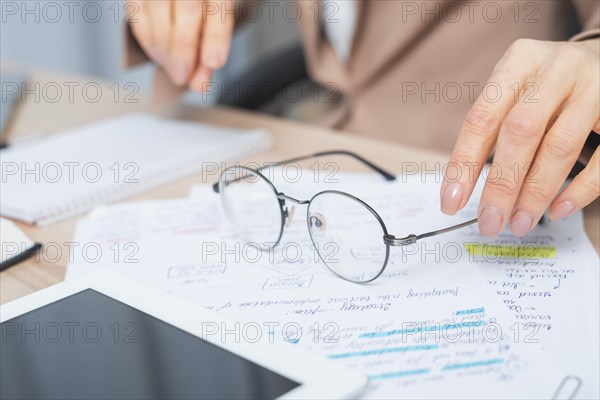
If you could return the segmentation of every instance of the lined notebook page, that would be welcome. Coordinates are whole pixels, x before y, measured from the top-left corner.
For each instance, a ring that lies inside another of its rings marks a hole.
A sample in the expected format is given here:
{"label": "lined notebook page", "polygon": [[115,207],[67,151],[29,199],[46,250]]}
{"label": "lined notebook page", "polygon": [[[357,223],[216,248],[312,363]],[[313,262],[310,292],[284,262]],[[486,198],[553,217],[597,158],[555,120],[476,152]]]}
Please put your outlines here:
{"label": "lined notebook page", "polygon": [[2,150],[2,189],[0,193],[0,214],[30,223],[45,225],[85,212],[99,204],[116,201],[201,171],[209,163],[218,163],[234,160],[267,150],[272,144],[270,133],[260,130],[247,131],[173,120],[167,120],[144,114],[133,114],[107,120],[43,139]]}

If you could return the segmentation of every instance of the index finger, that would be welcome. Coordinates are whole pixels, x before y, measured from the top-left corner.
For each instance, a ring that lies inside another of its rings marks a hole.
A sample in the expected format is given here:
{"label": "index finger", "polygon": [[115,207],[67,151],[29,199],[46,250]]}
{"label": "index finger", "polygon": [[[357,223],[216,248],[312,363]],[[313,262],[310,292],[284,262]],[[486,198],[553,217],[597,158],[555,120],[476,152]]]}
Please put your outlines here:
{"label": "index finger", "polygon": [[204,18],[205,22],[203,26],[200,55],[200,61],[202,65],[211,69],[217,69],[221,68],[225,65],[230,49],[235,21],[235,3],[229,0],[213,4],[209,2]]}
{"label": "index finger", "polygon": [[[452,216],[465,206],[471,195],[483,167],[496,142],[502,122],[515,102],[515,96],[511,87],[522,87],[528,76],[529,67],[521,60],[519,46],[511,46],[504,57],[497,65],[481,93],[467,114],[462,126],[448,165],[457,167],[446,169],[440,192],[441,204],[441,211]],[[450,170],[459,172],[454,176],[450,176]],[[513,62],[518,58],[520,62]]]}
{"label": "index finger", "polygon": [[168,70],[172,80],[178,85],[183,85],[188,82],[193,71],[196,67],[199,53],[200,33],[203,14],[203,3],[199,0],[176,0],[174,5],[173,32],[170,49],[171,53],[170,62]]}

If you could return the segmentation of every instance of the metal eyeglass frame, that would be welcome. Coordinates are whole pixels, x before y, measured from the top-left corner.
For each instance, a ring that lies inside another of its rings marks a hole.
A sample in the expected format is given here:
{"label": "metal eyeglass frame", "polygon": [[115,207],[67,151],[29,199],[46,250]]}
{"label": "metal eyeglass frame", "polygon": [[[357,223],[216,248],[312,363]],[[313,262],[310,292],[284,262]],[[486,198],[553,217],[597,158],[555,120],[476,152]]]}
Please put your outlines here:
{"label": "metal eyeglass frame", "polygon": [[[327,190],[316,193],[310,200],[303,200],[297,199],[277,190],[272,182],[263,175],[260,171],[269,167],[274,167],[318,157],[342,155],[351,157],[367,166],[379,174],[387,181],[395,181],[396,177],[382,168],[353,152],[342,150],[330,150],[293,158],[269,164],[257,169],[242,167],[236,167],[247,170],[257,175],[269,184],[279,202],[281,214],[281,225],[278,237],[273,247],[277,246],[280,243],[289,214],[286,205],[286,201],[296,204],[309,206],[313,199],[323,194],[336,194],[348,197],[364,206],[378,221],[383,231],[383,243],[386,248],[386,253],[385,260],[379,273],[374,277],[366,281],[357,282],[340,275],[330,268],[319,253],[319,258],[330,270],[343,279],[355,283],[366,283],[371,282],[378,278],[384,271],[388,263],[390,246],[404,246],[413,244],[421,239],[434,236],[456,230],[473,224],[477,222],[477,218],[456,225],[441,229],[420,234],[410,234],[404,237],[397,238],[395,235],[389,234],[386,226],[383,220],[379,215],[372,207],[362,200],[351,194],[345,192],[334,190]],[[220,184],[224,184],[236,182],[245,177],[239,177],[224,183],[222,179],[226,171],[235,167],[225,168],[221,174],[219,181],[213,185],[213,191],[220,194]],[[307,213],[308,222],[310,225],[310,217],[308,213],[311,207],[307,207]],[[309,234],[314,244],[311,231],[309,226]]]}

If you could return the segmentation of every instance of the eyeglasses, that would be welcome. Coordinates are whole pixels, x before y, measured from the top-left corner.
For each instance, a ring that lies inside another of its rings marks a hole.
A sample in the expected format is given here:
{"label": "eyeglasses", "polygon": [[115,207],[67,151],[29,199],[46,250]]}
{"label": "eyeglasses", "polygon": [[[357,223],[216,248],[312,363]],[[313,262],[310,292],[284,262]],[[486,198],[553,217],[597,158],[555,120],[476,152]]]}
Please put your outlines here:
{"label": "eyeglasses", "polygon": [[[333,273],[346,280],[356,283],[366,283],[377,279],[384,271],[388,263],[391,246],[404,246],[414,244],[418,240],[462,228],[475,223],[475,219],[450,227],[420,234],[412,234],[399,238],[389,233],[384,222],[377,212],[364,201],[348,193],[335,190],[321,191],[308,200],[300,200],[277,190],[273,183],[260,172],[268,166],[256,169],[239,166],[233,166],[222,171],[219,181],[213,185],[213,190],[220,195],[226,216],[241,238],[263,250],[270,250],[280,243],[285,227],[289,226],[293,213],[293,208],[288,209],[288,203],[307,206],[307,222],[309,235],[318,257]],[[369,167],[388,181],[395,181],[395,176],[355,153],[347,151],[333,150],[290,159],[267,165],[274,167],[318,157],[337,155],[349,156]]]}

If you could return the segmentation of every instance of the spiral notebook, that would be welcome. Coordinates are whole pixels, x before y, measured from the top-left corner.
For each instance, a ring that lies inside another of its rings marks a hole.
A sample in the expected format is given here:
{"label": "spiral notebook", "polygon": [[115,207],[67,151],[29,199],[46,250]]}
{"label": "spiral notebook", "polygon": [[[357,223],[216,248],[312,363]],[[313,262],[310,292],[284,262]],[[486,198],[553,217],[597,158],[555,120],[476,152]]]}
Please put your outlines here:
{"label": "spiral notebook", "polygon": [[47,225],[85,212],[100,204],[117,201],[192,174],[214,172],[221,163],[252,155],[270,148],[272,141],[270,134],[262,130],[241,130],[166,119],[146,114],[132,114],[107,120],[35,141],[1,150],[2,166],[2,189],[0,193],[0,215],[33,224]]}

